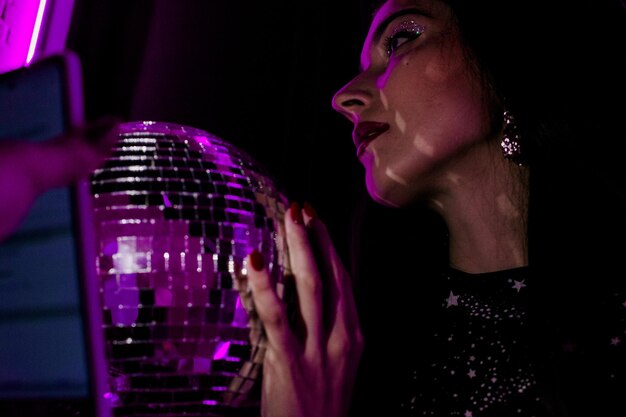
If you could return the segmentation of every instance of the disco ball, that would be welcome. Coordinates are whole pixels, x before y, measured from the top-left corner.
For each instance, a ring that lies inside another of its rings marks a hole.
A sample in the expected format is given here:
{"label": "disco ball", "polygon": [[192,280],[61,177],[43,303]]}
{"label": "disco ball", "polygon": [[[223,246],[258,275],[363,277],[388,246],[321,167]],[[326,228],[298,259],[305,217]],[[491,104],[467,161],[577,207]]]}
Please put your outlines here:
{"label": "disco ball", "polygon": [[90,182],[98,252],[96,260],[104,325],[109,382],[109,396],[115,416],[240,416],[259,405],[260,370],[264,353],[264,334],[246,285],[246,255],[255,249],[261,252],[279,288],[289,269],[283,222],[287,201],[265,169],[246,153],[206,131],[171,123],[141,121],[123,124],[113,153],[104,166],[93,173]]}

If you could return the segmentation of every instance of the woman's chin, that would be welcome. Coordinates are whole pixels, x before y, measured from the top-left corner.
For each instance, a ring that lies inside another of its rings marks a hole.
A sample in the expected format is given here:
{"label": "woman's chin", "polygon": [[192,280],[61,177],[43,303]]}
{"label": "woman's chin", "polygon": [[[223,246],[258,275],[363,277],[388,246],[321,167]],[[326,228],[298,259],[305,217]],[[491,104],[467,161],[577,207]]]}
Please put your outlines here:
{"label": "woman's chin", "polygon": [[382,187],[376,184],[372,181],[368,180],[366,183],[367,189],[370,196],[374,201],[380,204],[388,207],[399,208],[404,206],[408,203],[402,201],[403,194],[406,195],[406,190],[398,190],[397,187],[392,187],[396,189],[394,190],[389,187]]}

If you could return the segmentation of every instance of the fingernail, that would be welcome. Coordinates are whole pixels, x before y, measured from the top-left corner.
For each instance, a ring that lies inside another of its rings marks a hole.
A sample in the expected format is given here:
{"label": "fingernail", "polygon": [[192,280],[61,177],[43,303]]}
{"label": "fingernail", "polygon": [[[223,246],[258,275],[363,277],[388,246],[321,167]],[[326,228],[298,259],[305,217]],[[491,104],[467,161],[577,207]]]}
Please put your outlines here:
{"label": "fingernail", "polygon": [[250,263],[253,268],[257,271],[262,271],[264,268],[264,259],[262,254],[256,249],[254,249],[250,254]]}
{"label": "fingernail", "polygon": [[314,208],[307,202],[304,202],[303,207],[304,212],[311,218],[314,219],[318,217],[316,212]]}
{"label": "fingernail", "polygon": [[301,210],[299,204],[295,202],[292,202],[289,209],[291,217],[294,223],[299,224],[303,224],[303,220]]}

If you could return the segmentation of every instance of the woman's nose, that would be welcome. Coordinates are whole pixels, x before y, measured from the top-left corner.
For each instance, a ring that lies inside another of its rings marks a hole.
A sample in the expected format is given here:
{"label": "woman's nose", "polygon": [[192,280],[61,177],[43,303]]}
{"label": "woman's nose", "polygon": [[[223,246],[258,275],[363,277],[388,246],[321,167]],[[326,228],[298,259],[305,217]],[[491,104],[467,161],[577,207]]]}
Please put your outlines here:
{"label": "woman's nose", "polygon": [[372,99],[372,94],[366,89],[355,84],[356,78],[340,89],[334,96],[332,102],[333,109],[344,115],[354,123],[358,118],[360,113],[370,106]]}

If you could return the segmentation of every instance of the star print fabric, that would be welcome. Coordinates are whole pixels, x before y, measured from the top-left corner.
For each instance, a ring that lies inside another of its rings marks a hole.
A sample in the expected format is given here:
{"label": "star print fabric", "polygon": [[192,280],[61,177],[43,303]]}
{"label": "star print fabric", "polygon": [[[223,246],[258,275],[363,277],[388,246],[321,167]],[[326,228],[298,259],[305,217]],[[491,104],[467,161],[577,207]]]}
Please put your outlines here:
{"label": "star print fabric", "polygon": [[479,417],[500,416],[532,416],[537,417],[549,415],[539,394],[534,363],[531,357],[529,342],[531,336],[528,314],[525,307],[528,303],[527,293],[529,284],[525,267],[500,273],[493,273],[473,275],[451,269],[444,277],[445,283],[440,293],[441,302],[439,314],[441,321],[433,328],[432,341],[433,354],[423,364],[417,364],[411,376],[413,388],[401,406],[407,415]]}
{"label": "star print fabric", "polygon": [[626,417],[626,291],[598,291],[582,284],[566,291],[562,285],[559,292],[548,296],[548,302],[539,302],[546,294],[538,291],[541,277],[531,276],[528,267],[481,274],[469,274],[452,269],[444,273],[442,285],[433,296],[441,301],[431,319],[430,335],[423,335],[421,346],[426,348],[415,360],[411,369],[404,379],[409,381],[400,403],[401,416],[522,417],[568,416],[603,417]]}

